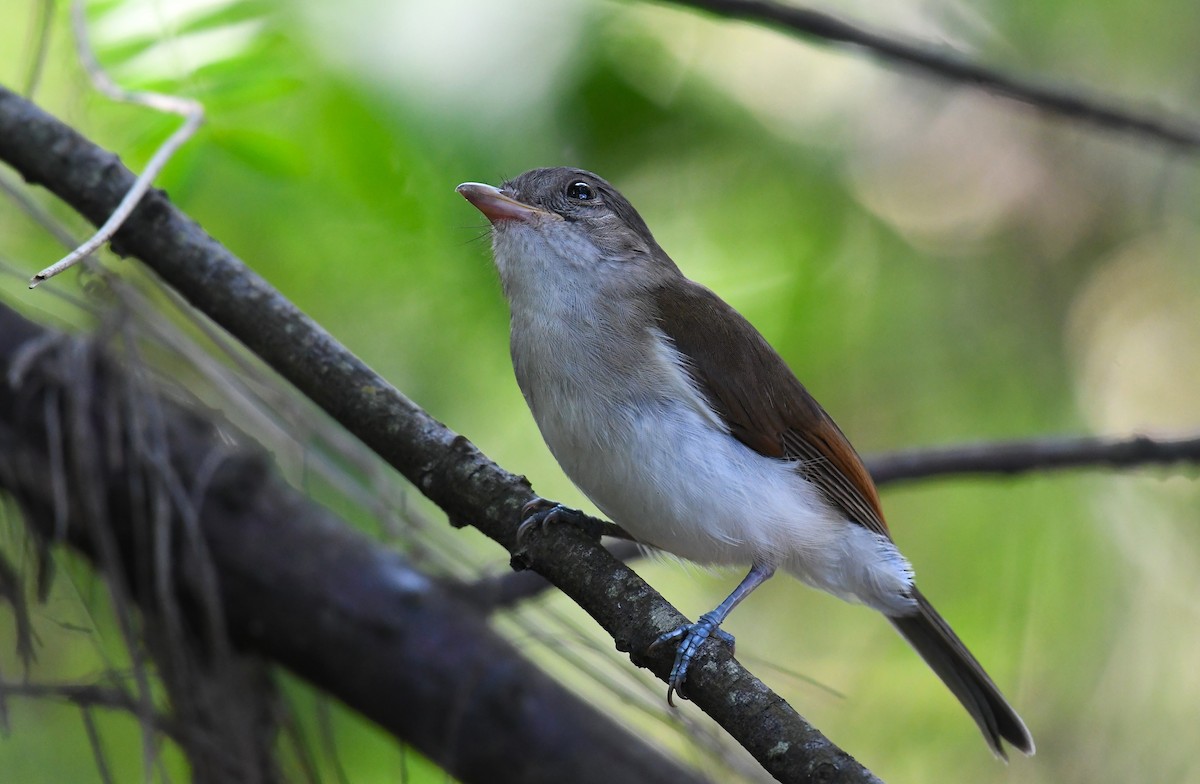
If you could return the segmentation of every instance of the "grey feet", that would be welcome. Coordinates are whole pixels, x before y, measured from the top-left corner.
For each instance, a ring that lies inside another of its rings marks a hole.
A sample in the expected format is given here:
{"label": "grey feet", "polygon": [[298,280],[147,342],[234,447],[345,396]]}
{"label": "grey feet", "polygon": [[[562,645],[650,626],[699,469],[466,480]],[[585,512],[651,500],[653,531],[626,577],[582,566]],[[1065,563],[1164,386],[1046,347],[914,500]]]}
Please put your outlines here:
{"label": "grey feet", "polygon": [[661,645],[678,641],[674,663],[668,679],[667,702],[674,707],[673,694],[677,693],[683,699],[688,699],[684,687],[689,667],[700,646],[711,636],[727,645],[731,652],[735,649],[734,636],[718,628],[721,620],[714,611],[701,616],[696,623],[683,625],[658,637],[649,648],[654,649]]}

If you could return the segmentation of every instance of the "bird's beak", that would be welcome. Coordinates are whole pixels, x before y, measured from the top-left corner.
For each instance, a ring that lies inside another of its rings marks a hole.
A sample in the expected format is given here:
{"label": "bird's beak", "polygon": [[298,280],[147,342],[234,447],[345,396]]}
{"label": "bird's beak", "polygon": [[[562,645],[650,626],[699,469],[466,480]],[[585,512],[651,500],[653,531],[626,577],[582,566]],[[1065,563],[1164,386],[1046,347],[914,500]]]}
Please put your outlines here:
{"label": "bird's beak", "polygon": [[532,222],[538,219],[552,216],[553,214],[520,202],[506,195],[502,190],[487,184],[469,182],[458,185],[456,190],[494,224],[500,221],[509,220]]}

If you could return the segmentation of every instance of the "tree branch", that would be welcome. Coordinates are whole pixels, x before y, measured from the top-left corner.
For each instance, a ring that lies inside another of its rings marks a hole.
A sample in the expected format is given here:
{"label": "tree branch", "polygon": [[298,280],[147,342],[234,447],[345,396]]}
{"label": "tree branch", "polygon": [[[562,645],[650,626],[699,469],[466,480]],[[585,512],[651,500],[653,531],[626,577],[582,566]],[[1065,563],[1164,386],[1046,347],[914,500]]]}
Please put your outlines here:
{"label": "tree branch", "polygon": [[[465,438],[454,433],[406,398],[178,210],[159,191],[149,193],[114,238],[113,250],[138,256],[190,302],[243,343],[408,478],[458,525],[471,524],[512,552],[520,507],[534,498],[527,481],[499,468]],[[876,781],[873,775],[819,732],[736,661],[723,645],[705,645],[689,677],[689,697],[733,736],[778,780],[791,782]],[[671,668],[673,651],[646,652],[656,636],[683,623],[686,619],[632,571],[592,540],[563,525],[533,534],[520,558],[566,593],[614,637],[617,647],[664,680]],[[116,158],[11,91],[0,86],[0,156],[31,182],[42,184],[94,223],[104,222],[133,182],[134,177]]]}
{"label": "tree branch", "polygon": [[675,5],[702,10],[723,17],[744,20],[808,37],[866,50],[885,62],[905,67],[938,79],[1000,95],[1026,104],[1050,115],[1091,125],[1106,130],[1133,135],[1193,152],[1200,149],[1200,125],[1197,121],[1125,106],[1110,98],[1085,94],[1080,90],[1045,84],[1007,74],[970,61],[948,51],[939,51],[860,27],[819,11],[780,4],[769,0],[663,0]]}
{"label": "tree branch", "polygon": [[880,485],[933,477],[961,475],[1013,475],[1035,471],[1056,470],[1098,466],[1126,468],[1154,465],[1169,465],[1183,462],[1200,463],[1200,438],[1160,439],[1139,435],[1125,438],[1087,437],[1052,439],[1037,439],[957,445],[939,448],[919,448],[869,457],[866,461],[871,474]]}

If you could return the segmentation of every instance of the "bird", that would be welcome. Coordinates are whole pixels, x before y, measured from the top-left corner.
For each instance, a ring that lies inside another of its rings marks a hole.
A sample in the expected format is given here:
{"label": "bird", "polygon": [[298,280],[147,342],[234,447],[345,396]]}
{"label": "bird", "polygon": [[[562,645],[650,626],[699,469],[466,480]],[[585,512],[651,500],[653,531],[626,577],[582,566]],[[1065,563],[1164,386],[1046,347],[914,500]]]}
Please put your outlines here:
{"label": "bird", "polygon": [[[977,724],[992,752],[1006,760],[1005,742],[1029,756],[1036,750],[1031,733],[987,673],[915,584],[912,567],[893,542],[872,477],[843,432],[756,328],[710,289],[687,278],[658,243],[633,205],[605,179],[581,168],[533,168],[497,187],[469,181],[456,189],[490,221],[493,258],[510,312],[510,348],[515,377],[547,446],[568,477],[599,510],[637,542],[703,565],[750,567],[744,579],[715,609],[659,637],[652,646],[677,646],[667,691],[684,697],[688,666],[709,637],[732,647],[734,638],[719,627],[733,609],[779,569],[818,589],[880,611],[947,686]],[[521,530],[582,513],[544,502],[527,508]]]}

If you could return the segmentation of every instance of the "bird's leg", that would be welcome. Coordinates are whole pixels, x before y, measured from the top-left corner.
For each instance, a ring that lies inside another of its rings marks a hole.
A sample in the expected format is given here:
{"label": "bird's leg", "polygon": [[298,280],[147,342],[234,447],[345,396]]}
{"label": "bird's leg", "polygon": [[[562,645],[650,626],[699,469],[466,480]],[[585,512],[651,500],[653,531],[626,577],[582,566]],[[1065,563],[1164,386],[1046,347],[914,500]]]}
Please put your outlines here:
{"label": "bird's leg", "polygon": [[701,616],[696,623],[683,625],[658,637],[650,647],[652,649],[665,643],[679,641],[673,666],[668,681],[667,702],[674,707],[673,693],[678,693],[681,698],[687,699],[683,687],[691,661],[705,640],[713,636],[726,644],[732,652],[734,648],[734,636],[718,628],[734,608],[755,589],[774,574],[776,567],[770,564],[755,563],[748,574],[726,599],[713,610]]}
{"label": "bird's leg", "polygon": [[607,536],[635,541],[624,529],[612,523],[592,517],[580,511],[540,497],[537,497],[522,507],[521,515],[522,521],[517,530],[516,538],[519,545],[533,530],[552,522],[566,522],[579,526],[590,536],[598,540],[603,536]]}

